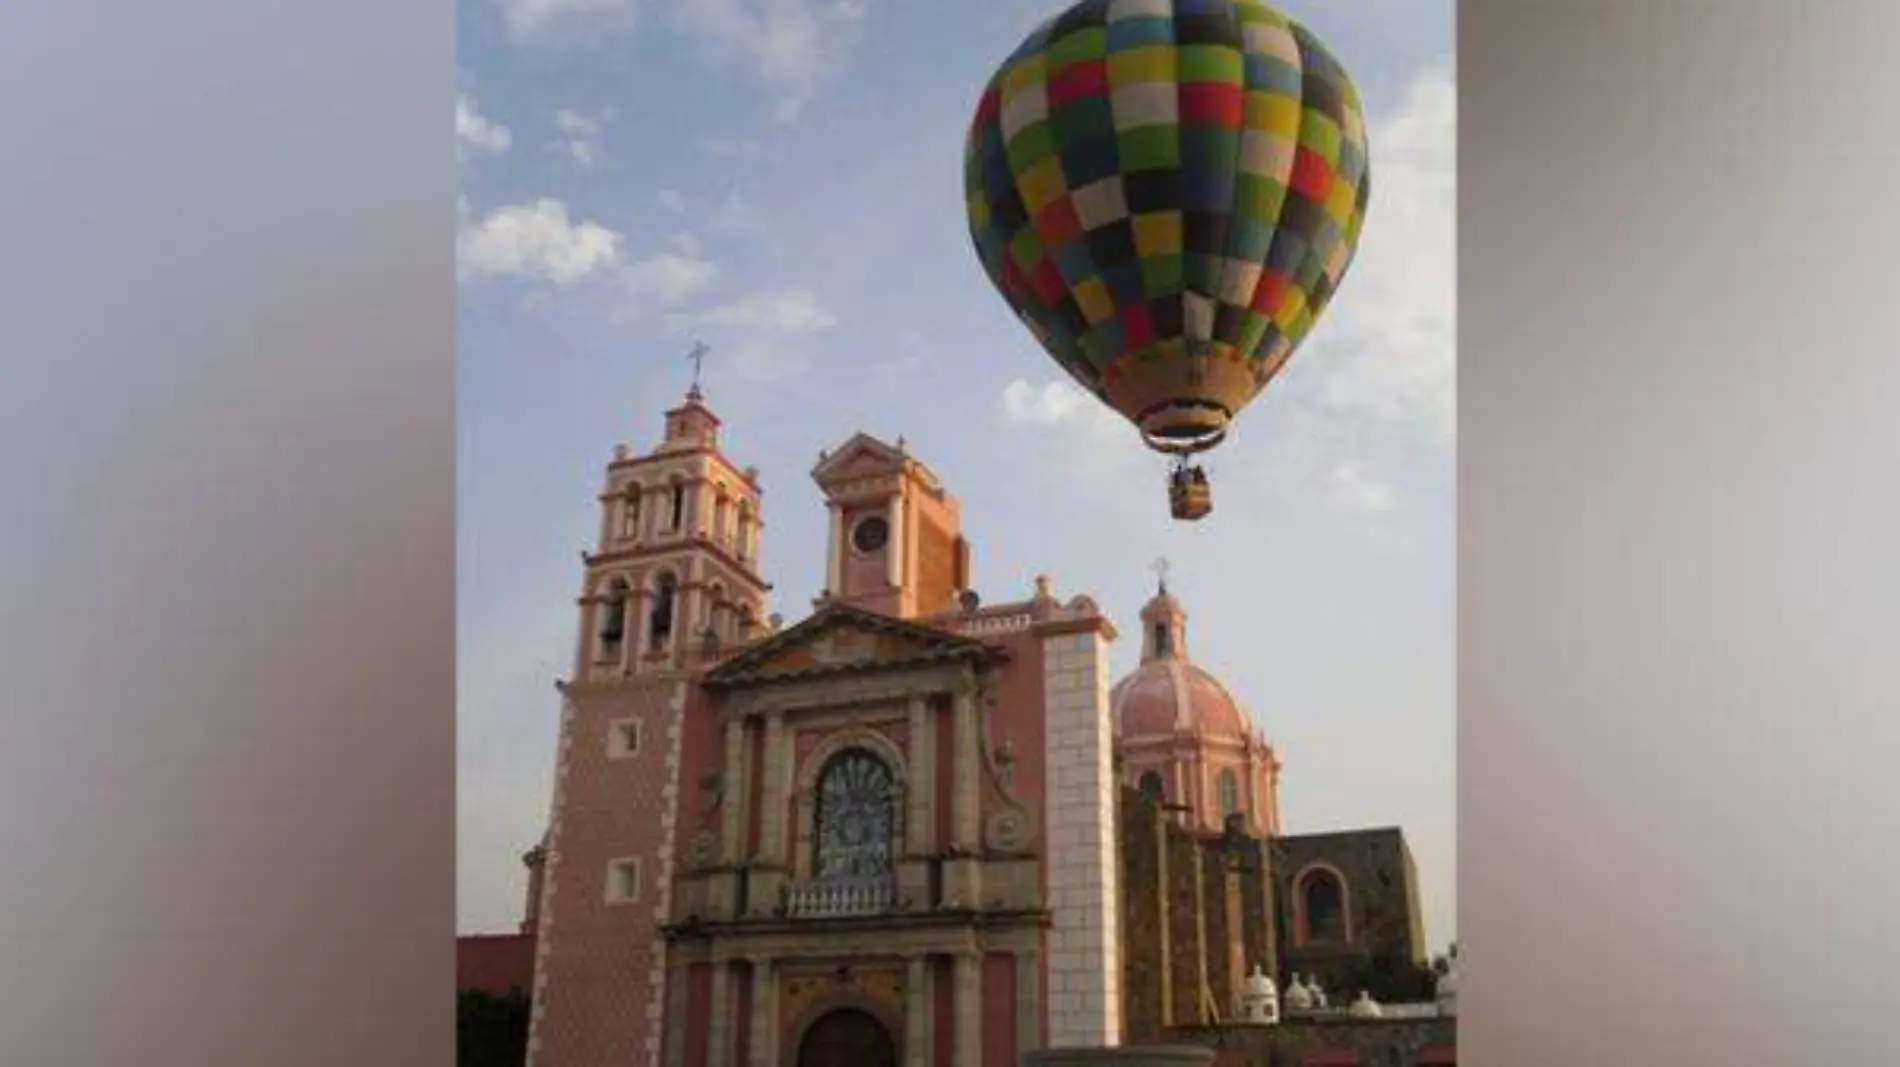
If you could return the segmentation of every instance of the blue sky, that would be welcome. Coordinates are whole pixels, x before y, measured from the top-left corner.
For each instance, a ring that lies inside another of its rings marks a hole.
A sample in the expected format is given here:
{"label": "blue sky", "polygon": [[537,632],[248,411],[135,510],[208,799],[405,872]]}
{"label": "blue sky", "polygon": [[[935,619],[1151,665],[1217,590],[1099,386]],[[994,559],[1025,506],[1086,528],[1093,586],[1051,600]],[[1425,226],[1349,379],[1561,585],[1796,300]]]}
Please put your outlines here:
{"label": "blue sky", "polygon": [[[1428,940],[1435,949],[1455,936],[1454,9],[1436,0],[1282,3],[1327,42],[1359,82],[1370,124],[1374,193],[1358,259],[1324,321],[1211,462],[1218,510],[1198,527],[1166,520],[1160,459],[1067,382],[990,289],[968,244],[961,204],[962,134],[982,83],[1027,32],[1063,6],[1046,0],[460,0],[458,114],[459,919],[462,931],[508,929],[520,917],[521,854],[539,835],[547,815],[558,706],[552,683],[571,667],[579,552],[596,531],[595,491],[614,442],[653,443],[660,415],[686,388],[692,341],[709,342],[705,386],[735,459],[760,467],[766,487],[764,561],[787,619],[803,617],[823,578],[824,512],[807,474],[818,453],[860,430],[907,441],[962,500],[979,589],[990,602],[1026,596],[1037,573],[1051,574],[1061,595],[1092,594],[1125,629],[1153,587],[1152,560],[1171,560],[1171,585],[1189,609],[1191,653],[1232,687],[1283,753],[1283,813],[1289,832],[1400,824],[1418,860]],[[1121,641],[1116,672],[1132,667],[1140,642]]]}

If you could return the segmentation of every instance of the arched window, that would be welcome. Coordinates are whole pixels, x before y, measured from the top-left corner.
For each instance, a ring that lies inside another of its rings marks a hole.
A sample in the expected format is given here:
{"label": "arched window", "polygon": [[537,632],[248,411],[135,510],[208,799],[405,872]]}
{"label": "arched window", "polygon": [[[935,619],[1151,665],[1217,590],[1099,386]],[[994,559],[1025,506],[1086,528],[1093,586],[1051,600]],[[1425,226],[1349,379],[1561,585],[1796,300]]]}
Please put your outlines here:
{"label": "arched window", "polygon": [[1154,644],[1156,657],[1164,658],[1171,657],[1174,653],[1171,629],[1165,621],[1155,622],[1154,631]]}
{"label": "arched window", "polygon": [[737,521],[734,539],[736,557],[744,562],[749,556],[752,525],[752,515],[749,501],[741,500],[737,507]]}
{"label": "arched window", "polygon": [[1305,941],[1310,943],[1343,942],[1346,938],[1344,903],[1344,889],[1337,875],[1327,869],[1315,869],[1306,873],[1300,883],[1299,894],[1304,920]]}
{"label": "arched window", "polygon": [[1138,786],[1139,791],[1151,800],[1157,802],[1163,801],[1165,794],[1163,779],[1158,772],[1151,770],[1142,774],[1139,779]]}
{"label": "arched window", "polygon": [[717,487],[715,500],[712,531],[714,541],[723,547],[729,545],[731,540],[728,522],[730,515],[730,506],[724,485]]}
{"label": "arched window", "polygon": [[817,779],[812,864],[814,879],[821,882],[885,882],[892,876],[898,810],[896,784],[890,766],[873,753],[862,748],[848,748],[829,759]]}
{"label": "arched window", "polygon": [[665,651],[674,628],[674,622],[677,581],[671,573],[662,573],[655,582],[652,610],[649,621],[649,650],[656,652]]}
{"label": "arched window", "polygon": [[628,487],[621,505],[621,538],[633,538],[638,536],[640,519],[641,489],[637,483]]}
{"label": "arched window", "polygon": [[1240,812],[1240,807],[1237,777],[1232,769],[1223,769],[1217,779],[1217,799],[1221,816],[1231,815]]}
{"label": "arched window", "polygon": [[603,653],[610,655],[619,648],[624,637],[629,595],[628,586],[624,580],[617,578],[612,582],[605,601],[600,608],[599,633]]}
{"label": "arched window", "polygon": [[670,520],[670,529],[676,531],[682,528],[684,516],[685,488],[683,483],[677,476],[671,481]]}

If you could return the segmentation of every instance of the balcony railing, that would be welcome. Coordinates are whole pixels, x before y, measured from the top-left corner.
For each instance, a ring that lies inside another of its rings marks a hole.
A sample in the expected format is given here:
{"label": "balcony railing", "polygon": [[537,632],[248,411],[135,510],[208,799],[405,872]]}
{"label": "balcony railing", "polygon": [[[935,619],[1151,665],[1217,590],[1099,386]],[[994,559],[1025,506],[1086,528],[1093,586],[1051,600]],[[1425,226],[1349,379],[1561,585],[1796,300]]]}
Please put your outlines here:
{"label": "balcony railing", "polygon": [[880,914],[892,910],[896,898],[894,882],[886,879],[810,883],[791,887],[787,893],[786,904],[788,916],[798,918],[818,918]]}

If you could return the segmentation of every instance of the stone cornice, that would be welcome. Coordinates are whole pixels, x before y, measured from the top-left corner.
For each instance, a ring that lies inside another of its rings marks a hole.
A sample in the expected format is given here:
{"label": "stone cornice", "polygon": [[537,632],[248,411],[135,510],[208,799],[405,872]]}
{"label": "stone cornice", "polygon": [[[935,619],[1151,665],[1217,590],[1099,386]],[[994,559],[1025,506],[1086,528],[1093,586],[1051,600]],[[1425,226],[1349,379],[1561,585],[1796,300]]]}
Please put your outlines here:
{"label": "stone cornice", "polygon": [[1052,926],[1051,912],[1041,908],[1000,910],[950,909],[822,918],[770,919],[664,924],[661,929],[668,942],[707,945],[714,960],[741,959],[757,956],[901,957],[920,954],[980,950],[997,935],[1025,934]]}

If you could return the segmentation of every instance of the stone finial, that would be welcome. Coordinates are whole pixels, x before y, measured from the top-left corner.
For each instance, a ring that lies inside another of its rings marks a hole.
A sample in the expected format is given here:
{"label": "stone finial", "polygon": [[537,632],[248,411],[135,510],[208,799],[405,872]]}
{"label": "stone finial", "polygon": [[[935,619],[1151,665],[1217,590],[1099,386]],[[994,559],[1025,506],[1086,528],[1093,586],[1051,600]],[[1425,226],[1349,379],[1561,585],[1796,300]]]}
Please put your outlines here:
{"label": "stone finial", "polygon": [[1277,993],[1272,979],[1265,974],[1257,963],[1251,974],[1244,980],[1239,997],[1238,1022],[1249,1025],[1271,1025],[1279,1022],[1279,1009]]}
{"label": "stone finial", "polygon": [[1437,976],[1435,986],[1435,999],[1441,1015],[1455,1015],[1456,1011],[1459,976],[1457,947],[1454,942],[1444,962],[1444,970]]}
{"label": "stone finial", "polygon": [[1371,1019],[1383,1017],[1383,1011],[1380,1005],[1370,997],[1369,992],[1362,989],[1349,1008],[1349,1013],[1353,1018]]}
{"label": "stone finial", "polygon": [[1042,601],[1054,600],[1052,580],[1047,574],[1036,576],[1035,581],[1036,599]]}
{"label": "stone finial", "polygon": [[625,443],[616,443],[613,448],[613,457],[615,461],[623,461],[631,457],[632,450],[629,444]]}
{"label": "stone finial", "polygon": [[777,632],[783,627],[783,616],[778,613],[772,613],[767,620],[770,632]]}
{"label": "stone finial", "polygon": [[1296,971],[1291,977],[1285,1000],[1288,1011],[1301,1012],[1310,1011],[1316,1007],[1312,990],[1308,987],[1300,974]]}

